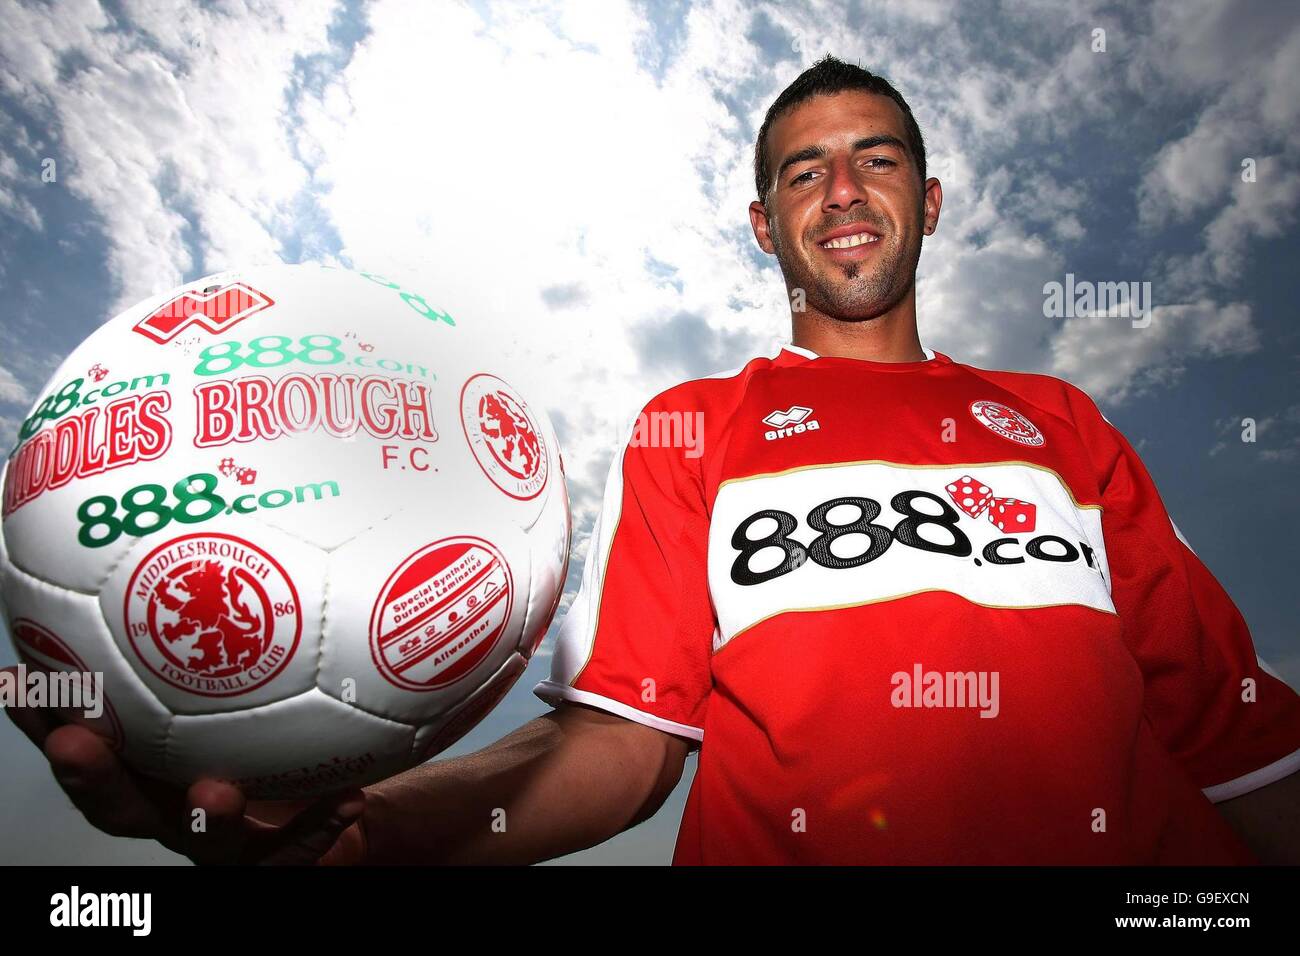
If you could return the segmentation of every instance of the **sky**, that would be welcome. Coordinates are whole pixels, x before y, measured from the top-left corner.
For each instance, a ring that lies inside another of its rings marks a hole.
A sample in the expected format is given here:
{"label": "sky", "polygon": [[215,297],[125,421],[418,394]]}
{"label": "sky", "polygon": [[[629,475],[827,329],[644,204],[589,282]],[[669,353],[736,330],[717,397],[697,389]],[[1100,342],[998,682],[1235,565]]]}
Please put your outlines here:
{"label": "sky", "polygon": [[[1087,390],[1143,456],[1179,529],[1243,610],[1262,658],[1300,687],[1295,546],[1300,508],[1292,483],[1300,457],[1300,332],[1297,328],[1300,174],[1300,14],[1292,4],[1193,1],[817,2],[304,0],[294,3],[0,2],[0,443],[7,448],[59,360],[98,325],[144,297],[223,268],[274,261],[318,261],[399,276],[498,324],[545,373],[529,394],[548,408],[564,450],[575,527],[570,577],[561,611],[571,602],[611,457],[628,421],[651,395],[684,379],[738,366],[789,337],[789,305],[775,260],[759,250],[748,221],[754,139],[770,102],[813,60],[828,52],[886,76],[908,100],[926,138],[930,170],[944,185],[942,219],[919,260],[918,319],[923,344],[976,366],[1054,373]],[[77,817],[28,741],[0,725],[0,862],[183,862],[159,846],[100,835]],[[1154,310],[1145,329],[1113,314],[1044,315],[1044,286],[1067,277],[1096,282],[1149,282]],[[694,761],[681,785],[652,821],[564,862],[668,863]],[[551,637],[504,702],[450,754],[477,749],[547,709],[530,690],[548,671]]]}

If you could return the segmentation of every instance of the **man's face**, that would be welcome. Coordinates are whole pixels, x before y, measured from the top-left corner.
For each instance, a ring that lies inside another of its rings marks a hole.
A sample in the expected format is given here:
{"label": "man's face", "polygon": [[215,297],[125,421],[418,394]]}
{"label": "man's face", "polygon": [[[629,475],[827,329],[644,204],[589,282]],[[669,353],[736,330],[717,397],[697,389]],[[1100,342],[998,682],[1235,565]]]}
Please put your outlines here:
{"label": "man's face", "polygon": [[[776,255],[789,289],[806,289],[808,306],[830,317],[850,321],[874,318],[887,312],[906,295],[913,282],[924,232],[933,229],[942,195],[937,180],[930,180],[924,190],[914,160],[907,148],[903,113],[889,97],[857,91],[847,91],[834,95],[813,97],[779,118],[769,128],[769,158],[774,179],[765,208],[761,203],[751,204],[751,220],[761,247]],[[831,237],[847,230],[851,234],[832,243]]]}

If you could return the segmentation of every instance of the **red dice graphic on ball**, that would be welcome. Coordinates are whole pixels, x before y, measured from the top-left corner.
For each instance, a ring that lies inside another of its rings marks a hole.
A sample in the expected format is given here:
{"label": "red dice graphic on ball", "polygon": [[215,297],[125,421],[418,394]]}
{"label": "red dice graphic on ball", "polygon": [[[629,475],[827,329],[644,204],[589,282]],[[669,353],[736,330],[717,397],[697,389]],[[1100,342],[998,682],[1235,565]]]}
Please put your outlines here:
{"label": "red dice graphic on ball", "polygon": [[989,504],[992,499],[992,490],[986,485],[970,475],[963,475],[954,482],[947,485],[946,489],[950,497],[959,508],[971,517],[978,517]]}
{"label": "red dice graphic on ball", "polygon": [[1006,533],[1032,532],[1035,528],[1036,506],[1032,503],[1012,498],[994,498],[989,510],[989,520],[1001,531]]}

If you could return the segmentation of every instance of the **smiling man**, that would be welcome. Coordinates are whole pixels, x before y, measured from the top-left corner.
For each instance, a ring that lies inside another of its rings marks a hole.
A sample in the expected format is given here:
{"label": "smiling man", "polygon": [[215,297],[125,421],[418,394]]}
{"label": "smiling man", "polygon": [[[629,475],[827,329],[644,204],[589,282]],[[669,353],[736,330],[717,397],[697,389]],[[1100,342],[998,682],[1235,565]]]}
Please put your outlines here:
{"label": "smiling man", "polygon": [[[180,795],[139,780],[89,730],[41,725],[29,712],[15,712],[89,820],[112,833],[152,836],[199,860],[374,862],[531,862],[589,847],[651,815],[678,781],[690,749],[700,757],[673,859],[678,863],[1139,864],[1300,861],[1300,698],[1260,666],[1241,614],[1174,528],[1140,459],[1082,391],[1049,376],[975,369],[920,345],[914,279],[923,239],[939,225],[942,187],[925,173],[924,140],[907,104],[885,80],[829,57],[799,76],[771,106],[757,140],[751,221],[759,246],[776,256],[791,296],[793,339],[768,357],[661,392],[641,412],[703,422],[702,442],[688,450],[630,437],[612,465],[578,596],[561,626],[551,677],[535,690],[556,709],[474,755],[425,765],[356,794],[319,802],[282,826],[291,808],[250,808],[232,786],[204,780]],[[182,825],[195,805],[208,811],[208,833],[194,836]]]}
{"label": "smiling man", "polygon": [[[672,388],[651,402],[651,411],[704,410],[706,454],[691,465],[661,450],[629,447],[614,468],[580,596],[563,626],[545,699],[586,703],[703,743],[675,857],[678,862],[1097,863],[1237,863],[1263,856],[1296,855],[1296,770],[1300,765],[1300,699],[1258,665],[1245,624],[1222,589],[1180,538],[1135,452],[1080,390],[1049,376],[974,369],[921,346],[916,325],[915,274],[923,240],[940,222],[942,186],[926,176],[923,139],[907,104],[886,81],[829,57],[801,75],[774,103],[758,136],[750,217],[759,246],[777,256],[792,302],[793,342],[739,370]],[[1211,801],[1231,801],[1231,826]]]}

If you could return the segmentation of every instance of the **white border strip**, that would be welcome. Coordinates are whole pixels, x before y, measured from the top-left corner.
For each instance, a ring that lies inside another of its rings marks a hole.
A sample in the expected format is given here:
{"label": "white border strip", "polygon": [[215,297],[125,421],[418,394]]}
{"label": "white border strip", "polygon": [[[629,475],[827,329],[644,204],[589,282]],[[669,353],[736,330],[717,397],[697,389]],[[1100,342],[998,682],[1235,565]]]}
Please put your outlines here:
{"label": "white border strip", "polygon": [[542,680],[534,687],[533,693],[548,704],[554,705],[563,700],[588,705],[666,733],[689,738],[701,742],[704,734],[702,729],[658,717],[612,699],[549,680]]}
{"label": "white border strip", "polygon": [[[563,685],[577,680],[594,656],[604,592],[613,544],[621,523],[621,514],[626,494],[624,474],[625,462],[643,412],[666,392],[698,381],[736,377],[755,359],[751,359],[742,366],[685,382],[659,393],[642,405],[623,433],[623,438],[612,456],[601,499],[601,505],[593,524],[578,590],[560,622],[552,652],[551,678]],[[779,348],[766,358],[773,360],[781,353]]]}
{"label": "white border strip", "polygon": [[1293,690],[1297,689],[1281,674],[1275,670],[1262,658],[1257,655],[1256,660],[1260,668],[1267,674]]}
{"label": "white border strip", "polygon": [[1300,770],[1300,748],[1287,756],[1273,763],[1230,781],[1203,789],[1203,794],[1213,803],[1225,801],[1248,793],[1282,779]]}
{"label": "white border strip", "polygon": [[[787,350],[811,359],[822,357],[806,348],[794,345],[791,341],[782,341],[780,348]],[[930,349],[922,346],[922,350],[925,357],[924,361],[933,361],[935,358],[935,353]]]}

